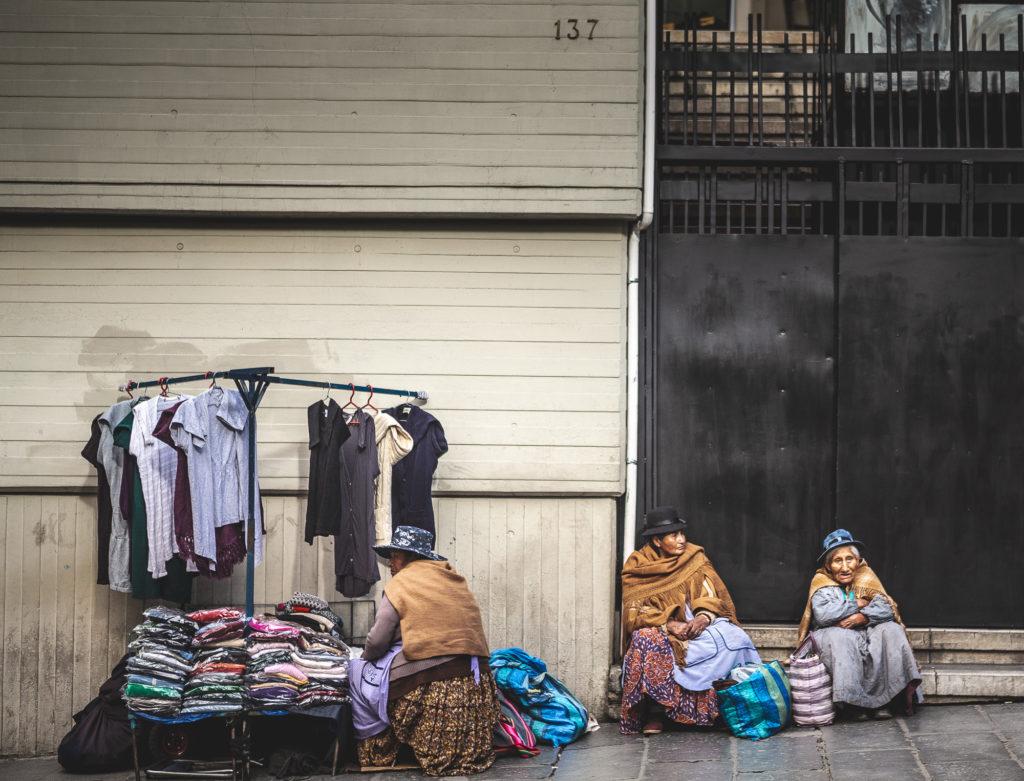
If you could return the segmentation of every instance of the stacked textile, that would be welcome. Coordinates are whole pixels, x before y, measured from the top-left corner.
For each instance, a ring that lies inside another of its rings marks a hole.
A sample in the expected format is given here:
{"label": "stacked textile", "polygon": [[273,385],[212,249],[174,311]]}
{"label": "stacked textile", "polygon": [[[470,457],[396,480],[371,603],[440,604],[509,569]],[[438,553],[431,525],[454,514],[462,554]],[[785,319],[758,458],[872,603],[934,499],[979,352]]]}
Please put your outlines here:
{"label": "stacked textile", "polygon": [[308,680],[300,689],[296,704],[297,708],[340,704],[347,701],[348,689],[348,660],[351,654],[347,645],[341,641],[342,621],[321,597],[297,591],[288,601],[277,605],[277,617],[287,622],[299,625],[301,630],[297,649],[291,652],[291,661]]}
{"label": "stacked textile", "polygon": [[301,631],[299,626],[267,617],[255,617],[248,620],[249,631],[246,641],[248,660],[246,679],[246,698],[253,709],[286,709],[296,703],[300,687],[308,683],[308,677],[292,663],[292,653],[297,650]]}
{"label": "stacked textile", "polygon": [[192,668],[193,653],[191,647],[198,625],[179,610],[158,606],[149,608],[143,613],[145,621],[134,629],[129,648],[130,657],[126,667],[127,676],[123,694],[128,711],[163,716],[177,716],[181,710],[182,696]]}
{"label": "stacked textile", "polygon": [[186,714],[240,711],[244,705],[245,684],[244,677],[248,658],[244,645],[245,618],[240,611],[229,607],[191,612],[188,616],[200,626],[193,639],[195,654],[190,676],[185,687],[181,713]]}
{"label": "stacked textile", "polygon": [[277,617],[282,620],[308,628],[316,632],[328,633],[340,638],[342,636],[343,624],[342,619],[331,610],[328,603],[318,596],[302,592],[295,592],[289,600],[277,605]]}
{"label": "stacked textile", "polygon": [[347,645],[332,635],[303,630],[299,639],[299,649],[292,652],[292,662],[308,679],[306,684],[300,688],[296,704],[298,709],[327,705],[336,705],[348,702],[348,669],[351,652]]}

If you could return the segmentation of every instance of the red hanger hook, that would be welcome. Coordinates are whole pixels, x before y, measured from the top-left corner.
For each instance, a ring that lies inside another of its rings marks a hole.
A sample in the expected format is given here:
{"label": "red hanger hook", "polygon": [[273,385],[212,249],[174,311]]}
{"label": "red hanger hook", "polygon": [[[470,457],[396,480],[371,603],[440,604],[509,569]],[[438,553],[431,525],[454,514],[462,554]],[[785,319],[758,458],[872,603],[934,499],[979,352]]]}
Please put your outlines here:
{"label": "red hanger hook", "polygon": [[163,376],[158,380],[161,391],[160,395],[166,397],[169,392],[167,381],[169,379],[167,376]]}
{"label": "red hanger hook", "polygon": [[216,377],[214,371],[207,371],[204,376],[205,379],[211,379],[210,386],[208,387],[212,389],[216,384]]}
{"label": "red hanger hook", "polygon": [[133,396],[132,390],[134,386],[134,380],[129,379],[125,385],[125,389],[130,399],[134,399],[134,394]]}

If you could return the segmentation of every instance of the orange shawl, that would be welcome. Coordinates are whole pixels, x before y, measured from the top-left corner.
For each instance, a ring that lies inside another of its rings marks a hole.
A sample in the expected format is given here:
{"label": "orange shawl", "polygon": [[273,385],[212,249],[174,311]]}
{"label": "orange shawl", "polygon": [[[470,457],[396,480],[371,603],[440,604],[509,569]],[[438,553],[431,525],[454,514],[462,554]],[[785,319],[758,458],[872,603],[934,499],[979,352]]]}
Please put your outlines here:
{"label": "orange shawl", "polygon": [[[863,558],[855,571],[851,588],[854,595],[858,598],[870,600],[879,595],[885,597],[892,607],[895,621],[903,627],[903,622],[896,603],[886,591],[880,580]],[[812,619],[812,609],[811,600],[816,591],[825,587],[842,587],[823,566],[816,571],[810,585],[807,601],[799,629],[798,646],[803,643],[810,630]]]}
{"label": "orange shawl", "polygon": [[[728,590],[701,547],[688,542],[680,556],[668,556],[649,542],[629,556],[622,570],[622,634],[621,643],[623,654],[628,646],[632,632],[645,627],[662,627],[670,620],[684,620],[685,606],[688,602],[692,611],[704,610],[738,623],[734,605]],[[676,660],[682,665],[685,661],[686,642],[670,636]]]}

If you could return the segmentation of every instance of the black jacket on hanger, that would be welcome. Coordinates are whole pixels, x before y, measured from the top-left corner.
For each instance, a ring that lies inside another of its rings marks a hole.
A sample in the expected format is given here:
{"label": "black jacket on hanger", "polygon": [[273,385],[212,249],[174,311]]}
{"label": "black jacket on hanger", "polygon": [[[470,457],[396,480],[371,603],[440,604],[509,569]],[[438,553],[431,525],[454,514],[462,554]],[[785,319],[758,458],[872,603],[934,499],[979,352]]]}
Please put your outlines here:
{"label": "black jacket on hanger", "polygon": [[307,410],[310,456],[305,534],[305,541],[311,545],[315,536],[329,536],[338,533],[341,527],[342,509],[342,494],[341,475],[342,467],[341,448],[350,435],[340,406],[331,398],[327,403],[319,401],[310,406]]}

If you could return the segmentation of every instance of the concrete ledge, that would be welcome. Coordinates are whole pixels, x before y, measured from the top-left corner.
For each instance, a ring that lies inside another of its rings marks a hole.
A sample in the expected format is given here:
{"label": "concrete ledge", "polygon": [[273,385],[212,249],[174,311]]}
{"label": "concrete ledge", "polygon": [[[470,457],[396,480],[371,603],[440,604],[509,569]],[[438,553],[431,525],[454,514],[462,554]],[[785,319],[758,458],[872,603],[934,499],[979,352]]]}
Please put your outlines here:
{"label": "concrete ledge", "polygon": [[[947,628],[911,628],[907,632],[919,664],[991,664],[1024,665],[1024,630],[994,630]],[[798,627],[794,625],[744,624],[745,628],[765,659],[786,659],[796,646]]]}
{"label": "concrete ledge", "polygon": [[925,695],[960,701],[976,699],[1024,699],[1024,665],[935,664],[922,668],[922,673],[925,677],[923,683]]}

